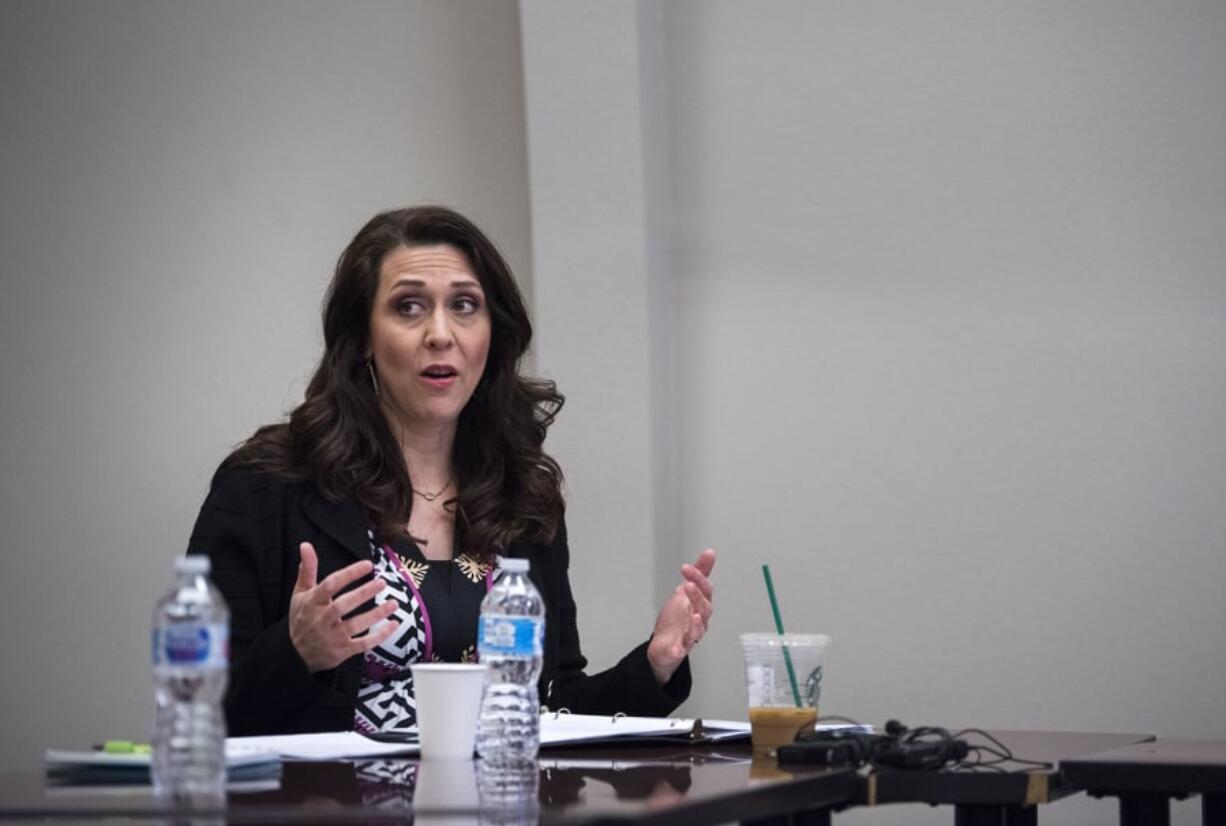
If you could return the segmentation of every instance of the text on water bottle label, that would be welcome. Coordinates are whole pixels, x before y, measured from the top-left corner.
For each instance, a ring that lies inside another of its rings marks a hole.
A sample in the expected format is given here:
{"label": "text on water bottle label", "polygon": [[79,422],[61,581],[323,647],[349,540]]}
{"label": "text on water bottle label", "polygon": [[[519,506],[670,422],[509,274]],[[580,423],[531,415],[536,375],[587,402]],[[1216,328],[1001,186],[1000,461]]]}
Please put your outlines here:
{"label": "text on water bottle label", "polygon": [[540,618],[528,617],[481,616],[479,620],[478,635],[478,648],[481,655],[538,657],[543,651],[543,622]]}
{"label": "text on water bottle label", "polygon": [[223,668],[227,666],[229,635],[226,624],[203,624],[189,623],[153,630],[153,665],[158,666],[192,665]]}

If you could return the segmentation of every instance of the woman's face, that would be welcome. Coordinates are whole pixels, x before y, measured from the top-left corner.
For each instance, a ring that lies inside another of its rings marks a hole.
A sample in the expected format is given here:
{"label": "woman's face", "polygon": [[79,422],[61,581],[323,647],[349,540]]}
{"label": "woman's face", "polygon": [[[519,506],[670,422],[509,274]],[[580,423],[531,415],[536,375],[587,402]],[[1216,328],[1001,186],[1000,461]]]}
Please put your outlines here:
{"label": "woman's face", "polygon": [[483,290],[465,255],[449,244],[400,247],[388,253],[382,262],[370,319],[370,353],[378,377],[382,399],[407,426],[454,425],[478,385],[485,367],[491,339],[491,318]]}

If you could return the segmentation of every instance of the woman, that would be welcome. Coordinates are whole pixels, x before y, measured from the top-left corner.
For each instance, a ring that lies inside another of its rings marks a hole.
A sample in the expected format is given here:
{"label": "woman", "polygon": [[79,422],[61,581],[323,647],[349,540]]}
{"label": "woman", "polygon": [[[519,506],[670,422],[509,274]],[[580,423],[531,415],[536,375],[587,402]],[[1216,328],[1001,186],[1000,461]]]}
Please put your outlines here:
{"label": "woman", "polygon": [[324,313],[325,352],[301,403],[284,423],[263,427],[221,465],[193,531],[189,551],[211,556],[213,577],[232,609],[231,674],[225,703],[230,735],[331,730],[392,730],[416,723],[409,663],[425,659],[472,660],[479,603],[489,586],[495,554],[527,557],[547,610],[540,697],[544,705],[578,712],[665,715],[687,697],[691,685],[687,656],[705,633],[711,615],[713,550],[682,568],[682,580],[660,612],[652,636],[604,673],[585,676],[570,586],[560,467],[541,449],[547,428],[564,402],[553,383],[520,377],[517,369],[531,338],[531,324],[510,270],[492,243],[466,218],[442,207],[422,207],[377,214],[343,252],[327,294]]}

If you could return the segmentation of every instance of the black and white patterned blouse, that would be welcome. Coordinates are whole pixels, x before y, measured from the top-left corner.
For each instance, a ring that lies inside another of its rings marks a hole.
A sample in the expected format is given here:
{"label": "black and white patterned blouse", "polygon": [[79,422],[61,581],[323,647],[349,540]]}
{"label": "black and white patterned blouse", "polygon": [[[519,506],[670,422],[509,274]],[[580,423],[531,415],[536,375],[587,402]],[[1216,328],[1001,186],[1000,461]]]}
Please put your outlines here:
{"label": "black and white patterned blouse", "polygon": [[391,618],[399,623],[398,633],[364,655],[364,671],[355,706],[354,729],[365,732],[397,730],[416,727],[416,713],[410,663],[426,661],[476,662],[475,640],[480,604],[492,584],[492,566],[463,553],[451,560],[426,560],[412,540],[398,538],[390,545],[377,546],[371,534],[370,551],[376,574],[386,585],[375,599],[376,606],[390,599],[398,604]]}

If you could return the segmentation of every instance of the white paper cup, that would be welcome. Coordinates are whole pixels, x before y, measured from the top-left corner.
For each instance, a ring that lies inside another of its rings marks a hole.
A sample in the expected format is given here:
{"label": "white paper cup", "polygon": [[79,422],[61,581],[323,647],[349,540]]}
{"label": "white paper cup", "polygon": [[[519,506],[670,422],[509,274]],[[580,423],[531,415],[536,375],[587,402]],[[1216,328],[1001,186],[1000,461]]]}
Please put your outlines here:
{"label": "white paper cup", "polygon": [[486,670],[484,664],[418,663],[410,665],[413,677],[419,733],[421,759],[426,760],[472,760]]}

